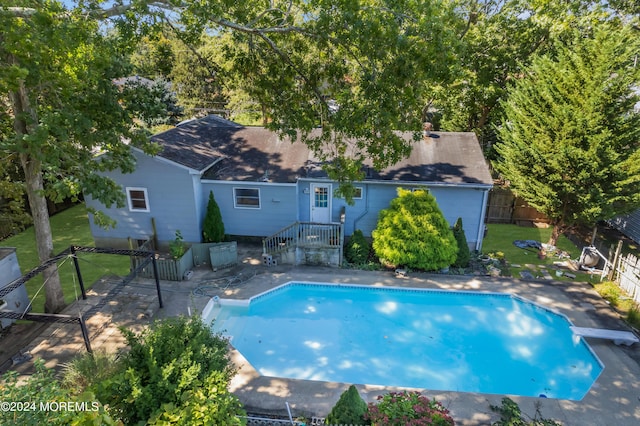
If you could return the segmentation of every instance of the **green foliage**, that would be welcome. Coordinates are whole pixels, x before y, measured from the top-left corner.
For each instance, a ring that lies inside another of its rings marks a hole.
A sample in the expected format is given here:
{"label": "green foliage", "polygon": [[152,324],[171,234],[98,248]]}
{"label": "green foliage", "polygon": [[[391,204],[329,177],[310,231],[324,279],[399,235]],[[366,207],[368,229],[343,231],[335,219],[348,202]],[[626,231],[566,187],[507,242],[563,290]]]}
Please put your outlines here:
{"label": "green foliage", "polygon": [[434,399],[431,400],[415,391],[410,392],[405,391],[401,392],[393,392],[378,396],[378,403],[369,403],[367,411],[366,419],[370,420],[372,425],[379,426],[420,426],[424,425],[451,426],[455,424],[448,411],[442,404]]}
{"label": "green foliage", "polygon": [[558,235],[578,224],[591,224],[636,209],[640,204],[640,114],[632,112],[640,97],[635,91],[640,77],[640,68],[631,66],[640,47],[637,31],[627,27],[620,27],[615,22],[601,23],[590,21],[583,28],[579,28],[572,38],[556,43],[554,54],[536,57],[524,76],[518,80],[504,103],[506,124],[499,128],[500,143],[495,148],[502,158],[494,163],[495,168],[510,184],[514,191],[531,205],[551,219],[554,229],[548,243],[554,246]]}
{"label": "green foliage", "polygon": [[[452,81],[439,82],[434,85],[434,107],[442,116],[440,129],[450,131],[474,131],[488,156],[494,155],[491,147],[495,140],[495,135],[491,127],[499,123],[502,113],[500,101],[506,94],[510,81],[530,62],[530,58],[535,52],[546,49],[549,32],[549,19],[543,21],[538,17],[545,14],[548,4],[533,11],[528,9],[528,2],[504,2],[493,0],[486,0],[480,5],[475,2],[463,2],[458,4],[456,28],[464,47],[457,52],[458,61]],[[561,19],[557,14],[552,20]]]}
{"label": "green foliage", "polygon": [[[46,198],[56,202],[67,198],[78,202],[83,195],[100,201],[108,208],[112,206],[124,207],[126,198],[122,188],[103,172],[117,170],[127,173],[133,171],[136,162],[130,147],[135,146],[151,154],[154,149],[146,132],[135,124],[135,110],[112,81],[128,74],[130,69],[125,58],[129,40],[116,38],[103,31],[95,15],[80,8],[94,8],[96,2],[82,3],[68,12],[60,1],[16,2],[17,8],[3,7],[0,11],[0,100],[13,126],[7,127],[1,123],[0,159],[17,153],[24,173],[24,183],[31,210],[40,260],[45,261],[51,257],[53,244],[47,212]],[[64,306],[64,296],[56,267],[42,272],[47,279],[45,311],[58,313]],[[97,161],[96,153],[102,154]]]}
{"label": "green foliage", "polygon": [[[77,245],[92,246],[94,242],[91,232],[89,219],[84,205],[78,205],[54,215],[50,219],[53,234],[54,252],[56,253],[69,248],[70,244]],[[83,253],[77,253],[81,263],[81,271],[87,290],[100,278],[107,274],[126,276],[130,270],[130,261],[126,256]],[[38,257],[33,226],[20,233],[3,241],[2,244],[9,247],[16,247],[16,254],[22,272],[26,273],[41,264]],[[70,259],[58,265],[64,291],[66,304],[76,300],[78,288],[77,278],[73,263]],[[26,282],[27,291],[32,300],[33,312],[43,312],[44,295],[41,290],[43,283],[43,276],[37,276]]]}
{"label": "green foliage", "polygon": [[[127,93],[113,84],[113,80],[128,75],[130,70],[125,59],[128,40],[120,40],[99,30],[99,21],[78,9],[66,14],[59,2],[39,2],[32,15],[20,18],[4,12],[0,14],[3,42],[0,47],[0,94],[21,94],[22,101],[8,109],[13,125],[10,132],[0,139],[0,151],[17,153],[42,162],[42,174],[45,184],[45,195],[53,201],[66,198],[78,199],[83,193],[104,202],[107,207],[113,205],[124,206],[125,199],[121,187],[112,185],[110,179],[96,172],[119,169],[126,172],[134,169],[134,159],[128,148],[132,145],[151,150],[147,135],[134,123],[137,106],[127,101]],[[100,161],[95,161],[96,152],[104,153]],[[8,96],[10,101],[18,98]]]}
{"label": "green foliage", "polygon": [[75,395],[89,391],[95,392],[99,387],[100,383],[110,378],[116,374],[121,370],[122,363],[118,362],[115,354],[110,354],[103,352],[96,352],[92,353],[85,353],[72,359],[69,363],[65,364],[61,382],[61,385]]}
{"label": "green foliage", "polygon": [[227,98],[223,92],[223,86],[230,81],[223,79],[230,76],[223,72],[220,65],[223,61],[222,54],[224,46],[218,40],[224,39],[225,35],[212,36],[202,35],[188,45],[184,42],[174,38],[172,42],[172,52],[175,57],[169,77],[173,83],[180,103],[190,116],[198,112],[197,108],[204,108],[217,110],[224,109]]}
{"label": "green foliage", "polygon": [[593,285],[595,290],[614,308],[625,316],[625,320],[632,326],[638,328],[640,327],[640,311],[638,306],[634,300],[626,294],[626,293],[616,282],[610,281],[604,281]]}
{"label": "green foliage", "polygon": [[177,99],[175,93],[171,90],[170,85],[166,80],[159,78],[154,81],[148,81],[134,78],[125,82],[122,87],[123,95],[123,100],[127,105],[129,110],[148,128],[163,125],[176,125],[180,120],[183,113],[183,108],[177,105]]}
{"label": "green foliage", "polygon": [[345,257],[348,262],[357,265],[362,265],[366,263],[369,257],[371,246],[370,244],[364,236],[361,230],[355,230],[345,246]]}
{"label": "green foliage", "polygon": [[171,255],[174,259],[178,259],[182,257],[186,251],[187,248],[180,230],[175,230],[175,238],[169,245],[169,251]]}
{"label": "green foliage", "polygon": [[[24,174],[19,163],[18,155],[14,154],[4,157],[0,163],[0,239],[18,233],[31,223],[31,218],[27,212],[28,207],[25,201]],[[0,126],[0,136],[4,132]],[[2,113],[0,113],[0,117],[4,118]]]}
{"label": "green foliage", "polygon": [[203,236],[203,242],[207,243],[211,242],[215,243],[224,241],[225,231],[221,213],[218,205],[214,197],[213,191],[211,191],[209,197],[206,214],[204,219],[202,232]]}
{"label": "green foliage", "polygon": [[136,75],[140,75],[154,80],[158,78],[168,78],[173,68],[176,57],[173,47],[175,43],[170,39],[161,33],[144,36],[140,39],[130,59],[134,66]]}
{"label": "green foliage", "polygon": [[334,425],[361,425],[365,424],[365,416],[367,409],[367,405],[358,392],[357,388],[352,384],[347,390],[343,392],[335,405],[327,416],[326,420],[327,424]]}
{"label": "green foliage", "polygon": [[457,243],[458,249],[455,263],[454,264],[455,267],[464,268],[468,266],[470,258],[470,252],[467,241],[465,233],[463,227],[462,218],[458,218],[453,228],[453,233]]}
{"label": "green foliage", "polygon": [[413,191],[405,190],[398,188],[398,197],[392,200],[389,208],[380,212],[377,226],[373,233],[373,247],[378,257],[384,262],[399,266],[405,266],[425,270],[436,270],[451,266],[456,259],[457,247],[455,238],[434,197],[424,190]]}
{"label": "green foliage", "polygon": [[636,305],[627,311],[626,317],[626,321],[632,326],[635,328],[640,328],[640,308]]}
{"label": "green foliage", "polygon": [[[74,396],[68,389],[61,386],[55,376],[54,371],[46,368],[42,360],[35,360],[35,367],[36,372],[27,379],[25,383],[18,383],[18,374],[15,370],[5,373],[3,377],[4,381],[0,386],[0,399],[3,403],[16,404],[14,410],[0,410],[0,424],[5,425],[25,426],[56,425],[115,425],[116,423],[108,414],[93,394],[88,391]],[[67,404],[70,409],[60,408],[59,403]]]}
{"label": "green foliage", "polygon": [[561,426],[561,424],[552,420],[540,418],[540,407],[538,406],[535,417],[527,421],[522,416],[520,408],[514,401],[507,397],[504,397],[501,402],[501,406],[490,405],[491,410],[500,414],[500,420],[491,424],[494,426]]}
{"label": "green foliage", "polygon": [[[162,412],[166,410],[168,417],[176,410],[188,412],[195,416],[196,408],[190,398],[196,398],[197,402],[207,398],[218,407],[220,416],[229,415],[228,421],[233,422],[231,410],[238,405],[228,400],[234,396],[227,394],[227,385],[234,372],[228,357],[227,341],[218,335],[214,335],[199,317],[177,317],[155,322],[150,328],[137,335],[127,330],[122,330],[131,349],[123,359],[124,371],[103,382],[97,394],[102,403],[109,405],[111,413],[126,424],[132,424],[150,419],[153,415],[162,416]],[[170,405],[164,408],[164,404],[174,404],[172,409]]]}
{"label": "green foliage", "polygon": [[[243,104],[265,117],[268,126],[284,135],[300,136],[328,166],[345,162],[350,167],[332,170],[341,182],[348,182],[361,171],[362,162],[369,159],[378,170],[395,163],[409,154],[411,144],[398,136],[395,130],[421,130],[421,113],[429,93],[429,82],[447,75],[454,61],[453,51],[460,41],[449,24],[453,17],[453,4],[422,2],[372,2],[365,7],[355,7],[352,2],[336,2],[329,5],[320,1],[295,0],[289,4],[274,4],[266,8],[261,3],[241,2],[225,4],[213,2],[204,7],[197,3],[186,3],[181,10],[181,25],[196,44],[197,55],[188,54],[199,67],[195,74],[188,65],[183,77],[188,77],[236,92],[236,99],[249,98]],[[217,35],[200,45],[202,27]],[[359,149],[347,151],[347,142],[355,137],[359,140]],[[200,71],[203,62],[211,65],[214,59],[217,66]],[[335,101],[339,109],[330,108],[329,100]],[[351,155],[359,167],[351,167]],[[247,22],[251,22],[251,31],[245,31]],[[275,22],[280,31],[270,31]]]}
{"label": "green foliage", "polygon": [[148,421],[149,425],[165,426],[174,425],[182,425],[186,426],[197,425],[208,425],[212,426],[225,425],[232,426],[245,424],[237,415],[246,415],[241,404],[237,398],[227,390],[228,384],[228,379],[224,373],[215,371],[205,378],[203,385],[191,390],[185,391],[181,396],[179,405],[172,403],[163,404]]}

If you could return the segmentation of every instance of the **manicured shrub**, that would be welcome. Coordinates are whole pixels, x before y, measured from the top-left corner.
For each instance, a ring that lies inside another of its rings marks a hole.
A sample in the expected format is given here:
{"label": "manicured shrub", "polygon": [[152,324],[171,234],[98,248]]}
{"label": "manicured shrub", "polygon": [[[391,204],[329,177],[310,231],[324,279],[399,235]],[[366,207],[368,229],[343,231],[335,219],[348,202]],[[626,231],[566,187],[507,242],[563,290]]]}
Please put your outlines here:
{"label": "manicured shrub", "polygon": [[436,270],[450,266],[456,261],[457,243],[449,225],[440,210],[434,197],[424,190],[413,191],[405,190],[398,188],[398,198],[391,200],[390,207],[380,212],[377,226],[373,233],[373,247],[377,255],[382,261],[395,266],[405,266],[425,270]]}
{"label": "manicured shrub", "polygon": [[415,391],[410,392],[405,391],[401,392],[392,392],[378,397],[378,402],[369,404],[365,418],[370,421],[373,426],[420,426],[424,425],[451,426],[455,424],[447,409],[439,402],[434,399],[430,399]]}
{"label": "manicured shrub", "polygon": [[464,268],[468,266],[470,258],[470,252],[467,241],[464,231],[463,227],[462,218],[458,218],[453,228],[453,233],[457,243],[458,248],[456,260],[454,266],[461,268]]}
{"label": "manicured shrub", "polygon": [[342,393],[338,401],[329,414],[326,419],[326,423],[332,425],[362,425],[366,424],[364,416],[365,416],[367,409],[367,405],[358,392],[357,388],[352,384],[347,390]]}
{"label": "manicured shrub", "polygon": [[206,214],[204,219],[202,232],[203,236],[203,242],[208,243],[213,242],[211,243],[223,242],[225,233],[224,225],[219,207],[215,199],[212,191],[210,191]]}
{"label": "manicured shrub", "polygon": [[[112,415],[122,420],[124,424],[134,424],[141,421],[145,422],[161,411],[171,411],[175,409],[186,409],[192,403],[190,398],[210,398],[213,404],[229,416],[229,423],[234,421],[236,403],[228,404],[227,400],[236,398],[227,391],[227,385],[234,372],[228,356],[227,340],[211,333],[210,329],[197,317],[178,317],[157,321],[149,328],[137,335],[128,330],[122,330],[130,349],[123,360],[125,370],[111,379],[104,382],[98,393],[99,401],[109,405]],[[204,384],[216,382],[210,386]],[[222,421],[218,424],[228,424]]]}
{"label": "manicured shrub", "polygon": [[366,264],[369,254],[371,248],[370,244],[364,236],[361,230],[355,230],[345,246],[345,257],[347,262],[358,265]]}

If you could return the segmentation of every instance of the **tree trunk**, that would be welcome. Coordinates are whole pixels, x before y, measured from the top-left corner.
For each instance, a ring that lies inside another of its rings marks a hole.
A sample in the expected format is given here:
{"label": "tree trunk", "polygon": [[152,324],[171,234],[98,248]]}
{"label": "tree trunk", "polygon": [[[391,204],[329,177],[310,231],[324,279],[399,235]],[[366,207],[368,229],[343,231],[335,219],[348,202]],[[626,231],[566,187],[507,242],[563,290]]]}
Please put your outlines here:
{"label": "tree trunk", "polygon": [[[21,147],[20,160],[25,176],[26,190],[33,220],[38,254],[41,263],[53,257],[53,242],[46,199],[44,195],[44,185],[41,161],[29,153],[34,147]],[[30,134],[31,123],[37,123],[37,114],[30,105],[28,95],[25,86],[20,84],[19,90],[10,94],[14,117],[14,128],[18,136],[25,136]],[[64,299],[60,280],[56,264],[52,265],[42,273],[44,281],[46,299],[44,308],[46,313],[58,313],[64,308]]]}
{"label": "tree trunk", "polygon": [[562,223],[557,222],[559,223],[553,223],[553,229],[547,244],[553,246],[557,246],[557,241],[560,236],[564,231],[564,228],[562,224]]}

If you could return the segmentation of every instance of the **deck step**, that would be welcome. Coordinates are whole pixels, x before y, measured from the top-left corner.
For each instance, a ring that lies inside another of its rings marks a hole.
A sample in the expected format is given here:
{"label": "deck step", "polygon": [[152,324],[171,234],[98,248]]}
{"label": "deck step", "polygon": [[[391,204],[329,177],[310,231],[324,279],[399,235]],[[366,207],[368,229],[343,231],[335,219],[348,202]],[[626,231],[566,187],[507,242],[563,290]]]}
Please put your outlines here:
{"label": "deck step", "polygon": [[640,341],[634,333],[627,331],[591,328],[585,327],[579,327],[571,326],[570,328],[575,336],[596,338],[612,340],[617,345],[625,344],[625,345],[629,346]]}

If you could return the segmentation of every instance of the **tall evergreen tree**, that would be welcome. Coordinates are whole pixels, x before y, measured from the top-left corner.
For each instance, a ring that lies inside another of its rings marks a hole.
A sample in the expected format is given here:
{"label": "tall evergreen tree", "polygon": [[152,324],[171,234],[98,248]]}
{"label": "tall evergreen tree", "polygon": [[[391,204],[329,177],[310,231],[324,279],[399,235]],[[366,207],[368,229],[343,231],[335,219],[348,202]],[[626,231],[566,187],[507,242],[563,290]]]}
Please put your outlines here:
{"label": "tall evergreen tree", "polygon": [[206,214],[203,224],[203,242],[223,242],[225,233],[224,226],[219,207],[214,197],[213,191],[211,191],[209,197]]}
{"label": "tall evergreen tree", "polygon": [[464,268],[468,266],[470,258],[470,252],[463,226],[462,218],[458,218],[453,228],[453,233],[457,243],[458,248],[456,260],[453,266]]}
{"label": "tall evergreen tree", "polygon": [[640,114],[634,112],[634,106],[638,101],[637,85],[640,77],[640,67],[634,65],[640,46],[640,38],[633,29],[618,26],[614,23],[592,24],[577,35],[572,42],[557,46],[556,54],[537,57],[528,71],[517,83],[504,104],[506,113],[505,125],[499,129],[500,143],[496,148],[502,159],[494,163],[497,171],[510,182],[511,188],[531,205],[550,218],[554,229],[548,242],[554,245],[561,234],[577,224],[591,224],[640,207]]}

